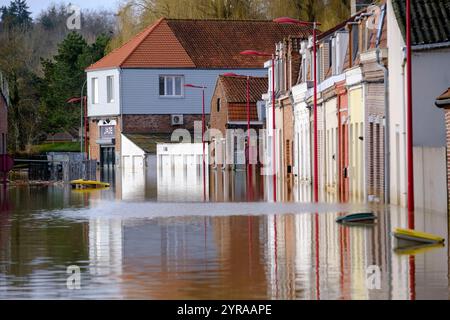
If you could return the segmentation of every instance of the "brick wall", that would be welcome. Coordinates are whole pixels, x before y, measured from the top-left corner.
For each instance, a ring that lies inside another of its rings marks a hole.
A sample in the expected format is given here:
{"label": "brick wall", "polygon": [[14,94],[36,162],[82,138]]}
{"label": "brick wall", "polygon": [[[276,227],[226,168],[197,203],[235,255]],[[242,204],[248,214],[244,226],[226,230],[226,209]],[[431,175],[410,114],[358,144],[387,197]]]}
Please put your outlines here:
{"label": "brick wall", "polygon": [[[190,131],[194,131],[194,121],[202,121],[202,115],[194,115],[186,114],[183,116],[184,120],[184,125],[176,126],[172,126],[172,120],[171,115],[162,115],[151,114],[147,115],[123,115],[123,132],[128,133],[171,133],[177,129],[186,129]],[[207,115],[206,120],[208,123],[209,119],[209,115]]]}
{"label": "brick wall", "polygon": [[[221,85],[219,84],[216,88],[211,101],[211,116],[210,127],[212,128],[221,130],[222,133],[225,137],[226,131],[227,118],[228,110],[228,104],[225,98],[223,90]],[[217,100],[220,99],[220,111],[217,110]]]}
{"label": "brick wall", "polygon": [[7,109],[6,104],[2,96],[0,96],[0,154],[6,153],[6,136],[8,131],[7,114]]}
{"label": "brick wall", "polygon": [[[89,134],[88,132],[89,139],[89,146],[90,158],[94,160],[100,161],[100,146],[96,143],[99,138],[100,131],[99,133],[98,119],[89,119]],[[116,142],[115,146],[116,158],[120,155],[121,147],[121,135],[120,118],[108,118],[111,120],[115,120],[117,123],[115,130],[115,138]]]}
{"label": "brick wall", "polygon": [[447,164],[447,183],[449,195],[448,197],[449,205],[449,209],[450,207],[450,109],[445,109],[445,120],[446,130],[447,150],[447,160],[446,158]]}

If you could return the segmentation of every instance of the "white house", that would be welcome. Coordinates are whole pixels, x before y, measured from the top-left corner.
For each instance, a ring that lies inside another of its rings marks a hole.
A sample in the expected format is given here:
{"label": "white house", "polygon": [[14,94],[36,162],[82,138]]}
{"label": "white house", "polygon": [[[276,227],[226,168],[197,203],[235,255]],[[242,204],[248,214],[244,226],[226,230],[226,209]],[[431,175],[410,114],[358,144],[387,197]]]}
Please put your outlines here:
{"label": "white house", "polygon": [[[446,212],[447,208],[447,194],[441,190],[446,190],[446,132],[444,116],[444,111],[434,106],[435,99],[448,88],[450,81],[450,28],[448,20],[450,13],[450,6],[448,2],[436,0],[412,1],[412,35],[413,51],[412,55],[413,93],[413,129],[414,163],[415,197],[416,207],[436,210]],[[389,0],[387,4],[389,63],[390,142],[391,147],[390,162],[390,187],[391,203],[403,206],[407,205],[406,118],[406,62],[405,39],[405,0]]]}

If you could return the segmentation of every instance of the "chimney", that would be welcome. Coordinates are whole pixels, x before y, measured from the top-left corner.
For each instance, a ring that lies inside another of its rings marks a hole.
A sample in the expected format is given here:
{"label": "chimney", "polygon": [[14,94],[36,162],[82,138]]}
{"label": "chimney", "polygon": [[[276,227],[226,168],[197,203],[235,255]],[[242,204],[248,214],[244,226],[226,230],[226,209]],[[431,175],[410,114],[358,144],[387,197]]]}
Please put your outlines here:
{"label": "chimney", "polygon": [[351,14],[352,16],[356,14],[358,12],[362,10],[367,7],[373,3],[373,0],[351,0]]}

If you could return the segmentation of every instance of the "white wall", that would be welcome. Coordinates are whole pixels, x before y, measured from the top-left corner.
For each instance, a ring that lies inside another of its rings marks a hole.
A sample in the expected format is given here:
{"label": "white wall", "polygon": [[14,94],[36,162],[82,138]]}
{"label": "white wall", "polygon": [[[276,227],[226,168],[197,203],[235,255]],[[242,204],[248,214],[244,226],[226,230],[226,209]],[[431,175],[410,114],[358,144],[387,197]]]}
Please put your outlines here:
{"label": "white wall", "polygon": [[134,143],[124,135],[122,133],[121,137],[121,141],[122,167],[128,170],[133,169],[137,170],[143,168],[145,165],[145,161],[146,153]]}
{"label": "white wall", "polygon": [[[120,115],[120,74],[119,69],[110,69],[108,70],[99,70],[91,71],[87,72],[87,85],[88,115],[89,117],[98,116],[103,116]],[[107,103],[107,76],[114,76],[114,102],[111,103]],[[92,104],[92,78],[98,78],[99,92],[99,99],[98,104]]]}
{"label": "white wall", "polygon": [[390,168],[391,203],[402,206],[406,206],[406,157],[405,153],[406,147],[405,118],[405,98],[403,66],[404,56],[402,49],[404,46],[404,41],[402,36],[393,10],[391,1],[388,1],[387,12],[388,40],[389,78],[389,90],[390,120],[390,143],[391,147]]}
{"label": "white wall", "polygon": [[[447,89],[450,82],[450,48],[422,51],[413,51],[412,63],[413,69],[413,141],[414,147],[437,148],[446,147],[446,134],[444,113],[434,105],[435,99]],[[389,98],[390,110],[391,176],[390,180],[391,192],[391,203],[403,206],[407,205],[407,176],[406,145],[407,141],[406,132],[406,84],[404,60],[405,56],[403,49],[405,44],[392,8],[392,2],[388,1],[387,21],[388,25],[389,73]],[[423,167],[425,164],[416,152],[414,159],[415,166]],[[439,167],[445,166],[445,156],[439,156],[435,165]],[[420,195],[415,195],[419,205],[429,203],[430,199],[421,200]],[[446,191],[446,184],[441,182],[438,189]],[[421,181],[421,175],[415,170],[415,180]],[[433,203],[433,206],[441,207],[443,203]]]}
{"label": "white wall", "polygon": [[450,48],[428,51],[414,51],[412,60],[413,66],[413,108],[414,146],[442,147],[446,146],[446,130],[445,125],[444,110],[435,106],[435,102],[436,98],[446,91],[450,84]]}

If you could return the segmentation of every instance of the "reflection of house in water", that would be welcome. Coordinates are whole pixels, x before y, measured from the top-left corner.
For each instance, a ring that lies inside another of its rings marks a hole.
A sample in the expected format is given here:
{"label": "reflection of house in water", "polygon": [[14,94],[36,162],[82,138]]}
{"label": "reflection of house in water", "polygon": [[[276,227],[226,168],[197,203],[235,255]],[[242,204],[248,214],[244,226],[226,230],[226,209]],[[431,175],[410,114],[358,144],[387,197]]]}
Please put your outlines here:
{"label": "reflection of house in water", "polygon": [[123,263],[124,267],[123,286],[123,292],[127,299],[141,298],[156,299],[190,299],[194,298],[207,299],[214,293],[211,288],[218,285],[214,282],[217,266],[216,251],[208,219],[204,218],[192,218],[165,219],[152,220],[146,223],[128,223],[124,225],[124,248]]}
{"label": "reflection of house in water", "polygon": [[91,219],[89,222],[89,249],[90,271],[91,275],[120,275],[122,272],[122,248],[123,244],[122,229],[122,221],[118,219],[117,220],[105,219]]}
{"label": "reflection of house in water", "polygon": [[266,218],[264,217],[250,217],[241,216],[237,217],[219,217],[211,221],[212,225],[218,258],[220,262],[220,268],[223,272],[220,286],[228,291],[227,296],[236,299],[246,299],[251,296],[256,299],[267,299],[271,297],[266,294],[268,286],[262,246],[265,238],[265,231],[262,227]]}
{"label": "reflection of house in water", "polygon": [[[208,200],[209,180],[209,172],[207,162],[206,163],[206,169],[203,173],[202,154],[202,144],[176,144],[174,145],[158,146],[158,161],[157,165],[158,179],[158,201],[173,201],[180,202],[185,201],[192,202]],[[159,147],[170,149],[167,154],[159,151]]]}
{"label": "reflection of house in water", "polygon": [[260,171],[253,168],[252,174],[247,176],[247,171],[235,171],[221,170],[219,169],[210,171],[210,193],[211,201],[218,202],[253,202],[265,200],[264,176],[261,176]]}

